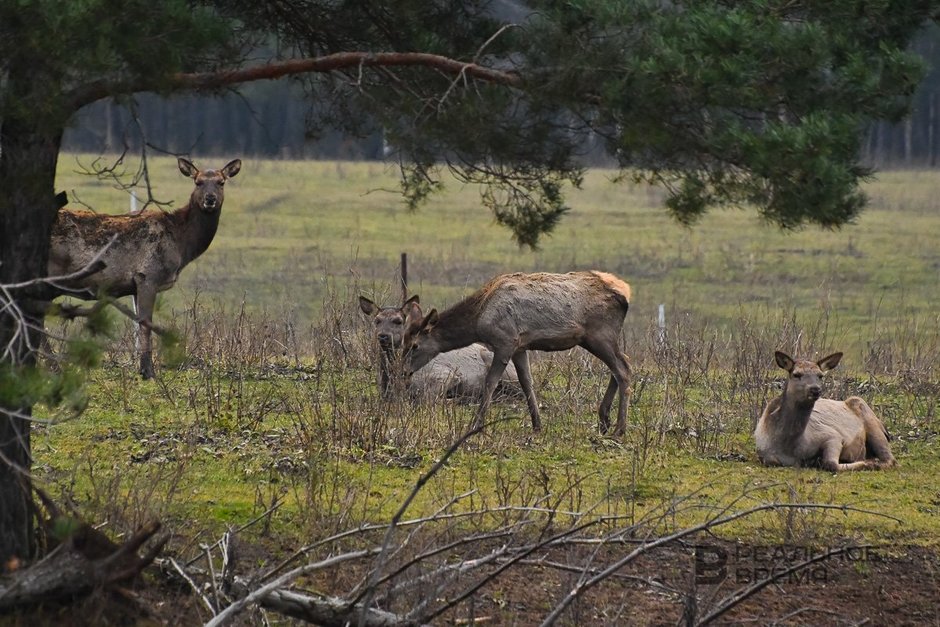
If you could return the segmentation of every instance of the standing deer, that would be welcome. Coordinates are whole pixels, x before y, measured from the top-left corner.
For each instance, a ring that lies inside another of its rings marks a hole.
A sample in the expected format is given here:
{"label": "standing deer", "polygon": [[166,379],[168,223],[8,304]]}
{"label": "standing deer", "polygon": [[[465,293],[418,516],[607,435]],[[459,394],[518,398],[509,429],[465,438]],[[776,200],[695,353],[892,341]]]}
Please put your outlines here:
{"label": "standing deer", "polygon": [[[479,399],[483,394],[485,377],[493,358],[493,353],[480,343],[472,345],[438,355],[408,379],[407,386],[414,397],[435,398]],[[402,341],[409,312],[412,320],[420,318],[419,296],[414,295],[400,307],[380,307],[364,296],[359,297],[360,310],[373,320],[373,336],[379,346],[379,388],[383,397],[390,397],[393,387],[393,375],[397,371],[401,374],[400,362]],[[510,364],[498,383],[508,395],[518,390],[518,378],[514,369]]]}
{"label": "standing deer", "polygon": [[852,396],[844,401],[820,398],[822,380],[825,373],[838,365],[843,354],[837,352],[815,362],[807,360],[795,360],[785,353],[777,351],[775,357],[776,364],[789,373],[782,395],[770,401],[759,418],[754,434],[760,459],[765,465],[796,466],[819,466],[828,471],[884,469],[898,465],[889,448],[886,427],[862,398]]}
{"label": "standing deer", "polygon": [[409,370],[415,371],[439,353],[481,341],[494,352],[493,362],[486,375],[484,394],[477,413],[476,426],[482,425],[498,380],[510,361],[514,364],[528,405],[534,431],[541,431],[538,403],[533,388],[527,350],[558,351],[581,346],[604,362],[613,373],[598,410],[600,431],[605,434],[609,427],[609,414],[615,393],[619,393],[619,409],[614,435],[624,435],[632,374],[628,360],[618,346],[631,295],[630,285],[611,274],[595,270],[564,274],[535,273],[531,274],[516,273],[497,276],[476,292],[440,314],[435,310],[407,325],[404,345]]}
{"label": "standing deer", "polygon": [[104,294],[114,297],[133,296],[137,326],[137,346],[140,353],[140,373],[145,380],[154,377],[151,336],[153,312],[157,293],[172,288],[182,269],[206,250],[216,234],[224,198],[224,183],[240,171],[241,161],[235,158],[221,169],[200,171],[192,162],[179,157],[178,166],[182,174],[193,179],[196,184],[187,205],[173,212],[150,210],[137,215],[112,216],[79,209],[61,209],[52,230],[48,268],[49,276],[61,276],[75,272],[88,265],[115,236],[114,240],[100,258],[106,266],[98,272],[64,286],[74,295],[91,301]]}

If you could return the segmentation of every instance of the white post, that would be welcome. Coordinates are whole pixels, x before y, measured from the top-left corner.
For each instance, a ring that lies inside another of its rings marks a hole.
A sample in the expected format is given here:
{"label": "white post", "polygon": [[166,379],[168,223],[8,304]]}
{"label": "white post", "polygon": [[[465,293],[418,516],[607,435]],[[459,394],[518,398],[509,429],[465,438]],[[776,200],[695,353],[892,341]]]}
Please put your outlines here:
{"label": "white post", "polygon": [[132,189],[130,192],[130,206],[129,211],[130,215],[138,215],[138,200],[135,193]]}
{"label": "white post", "polygon": [[666,336],[665,319],[665,308],[664,304],[659,304],[658,309],[658,335],[659,343],[661,346],[665,345]]}

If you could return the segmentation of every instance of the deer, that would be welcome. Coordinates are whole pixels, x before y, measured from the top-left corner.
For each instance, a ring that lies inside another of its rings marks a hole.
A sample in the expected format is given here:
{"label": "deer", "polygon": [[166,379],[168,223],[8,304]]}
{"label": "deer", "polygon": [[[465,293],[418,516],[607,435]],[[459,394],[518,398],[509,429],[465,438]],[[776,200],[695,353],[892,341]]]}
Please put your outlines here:
{"label": "deer", "polygon": [[61,285],[69,294],[87,300],[95,300],[105,295],[114,298],[132,295],[136,319],[136,343],[140,358],[139,373],[144,380],[154,378],[151,335],[157,293],[170,289],[176,282],[182,269],[206,251],[216,234],[224,198],[224,184],[240,172],[241,160],[234,159],[220,169],[199,170],[190,160],[180,157],[177,161],[180,172],[194,181],[195,186],[186,205],[174,211],[147,210],[135,215],[106,215],[83,209],[62,208],[53,225],[50,243],[48,273],[52,278],[75,273],[97,259],[105,263],[102,270]]}
{"label": "deer", "polygon": [[[482,395],[486,373],[493,358],[493,353],[480,343],[440,354],[407,379],[407,386],[412,396],[428,399],[445,397],[461,401],[477,399]],[[413,295],[401,306],[379,306],[367,297],[359,295],[359,308],[373,323],[373,337],[379,349],[379,362],[378,383],[381,396],[387,399],[391,397],[394,389],[393,376],[396,372],[405,375],[401,370],[401,349],[406,323],[410,312],[412,321],[420,316],[420,300],[418,295]],[[509,396],[518,390],[518,378],[512,365],[502,374],[497,391]]]}
{"label": "deer", "polygon": [[802,359],[796,360],[784,352],[775,351],[776,365],[789,372],[782,394],[768,403],[758,420],[754,433],[759,458],[763,464],[773,466],[817,466],[829,472],[885,469],[898,465],[889,447],[889,435],[882,421],[862,398],[855,396],[842,400],[821,398],[822,382],[825,374],[837,366],[844,354],[838,351],[817,361]]}
{"label": "deer", "polygon": [[598,409],[600,433],[607,433],[610,426],[609,416],[615,394],[619,396],[618,418],[612,435],[621,436],[625,433],[632,373],[629,361],[620,349],[622,328],[631,298],[631,287],[613,274],[592,270],[564,274],[542,273],[510,273],[496,276],[475,292],[451,307],[440,312],[433,308],[425,317],[413,306],[403,342],[408,370],[414,372],[442,352],[481,342],[493,351],[493,360],[486,375],[484,392],[472,427],[481,429],[499,378],[510,362],[514,365],[526,400],[534,432],[541,431],[540,413],[531,375],[528,350],[559,351],[581,346],[600,360],[610,369],[611,378]]}

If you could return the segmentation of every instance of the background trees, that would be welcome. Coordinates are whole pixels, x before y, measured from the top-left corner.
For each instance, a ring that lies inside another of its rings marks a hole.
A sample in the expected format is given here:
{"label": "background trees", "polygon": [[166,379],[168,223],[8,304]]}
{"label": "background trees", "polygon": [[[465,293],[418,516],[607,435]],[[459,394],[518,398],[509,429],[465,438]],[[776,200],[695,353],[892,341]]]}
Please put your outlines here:
{"label": "background trees", "polygon": [[[10,286],[0,311],[0,559],[30,556],[29,411],[44,390],[23,390],[22,374],[33,366],[47,302],[56,291],[34,280],[45,275],[50,227],[61,204],[53,184],[63,134],[85,107],[110,98],[139,112],[148,105],[135,94],[213,93],[277,76],[293,75],[305,97],[308,132],[330,129],[368,137],[380,133],[399,152],[406,198],[413,204],[434,190],[445,167],[466,181],[484,184],[482,199],[521,244],[534,245],[565,213],[563,186],[579,182],[585,138],[602,138],[598,147],[631,175],[668,188],[667,208],[680,220],[691,223],[712,205],[749,204],[784,228],[809,223],[835,227],[857,216],[864,201],[857,184],[868,172],[860,163],[861,133],[873,119],[901,120],[925,68],[907,46],[937,8],[934,2],[791,1],[681,2],[534,1],[529,3],[444,0],[399,2],[302,0],[211,2],[86,0],[0,0],[0,284]],[[184,117],[165,117],[166,135],[185,123],[211,136],[240,132],[237,119],[210,131],[210,120],[226,119],[225,110],[207,105]],[[307,65],[289,64],[289,59],[320,59]]]}

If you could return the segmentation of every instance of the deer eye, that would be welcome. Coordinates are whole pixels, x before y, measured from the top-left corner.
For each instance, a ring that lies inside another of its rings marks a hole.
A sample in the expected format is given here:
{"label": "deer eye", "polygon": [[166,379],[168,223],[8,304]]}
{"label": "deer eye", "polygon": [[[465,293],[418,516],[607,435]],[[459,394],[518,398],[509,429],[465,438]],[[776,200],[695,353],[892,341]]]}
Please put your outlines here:
{"label": "deer eye", "polygon": [[204,181],[202,180],[196,180],[195,182],[196,186],[198,186],[200,187],[204,185]]}
{"label": "deer eye", "polygon": [[393,322],[395,325],[400,326],[403,324],[402,320],[395,319]]}
{"label": "deer eye", "polygon": [[224,186],[225,184],[225,179],[222,179],[218,182],[219,186]]}
{"label": "deer eye", "polygon": [[799,372],[792,373],[794,378],[798,379],[802,378],[803,374]]}

